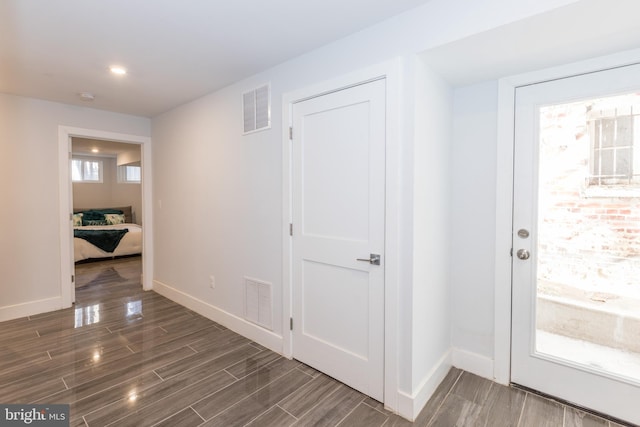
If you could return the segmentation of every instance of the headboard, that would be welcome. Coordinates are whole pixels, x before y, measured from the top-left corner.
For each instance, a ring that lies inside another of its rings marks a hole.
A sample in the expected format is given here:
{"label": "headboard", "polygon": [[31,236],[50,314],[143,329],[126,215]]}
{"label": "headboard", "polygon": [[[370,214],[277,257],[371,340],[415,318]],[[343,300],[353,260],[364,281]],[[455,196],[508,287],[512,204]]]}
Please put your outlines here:
{"label": "headboard", "polygon": [[89,208],[75,208],[73,209],[73,213],[77,213],[94,209],[108,209],[121,210],[123,213],[125,217],[125,222],[128,223],[134,223],[132,215],[132,208],[131,206],[128,206],[124,207],[103,207],[97,208],[99,207]]}

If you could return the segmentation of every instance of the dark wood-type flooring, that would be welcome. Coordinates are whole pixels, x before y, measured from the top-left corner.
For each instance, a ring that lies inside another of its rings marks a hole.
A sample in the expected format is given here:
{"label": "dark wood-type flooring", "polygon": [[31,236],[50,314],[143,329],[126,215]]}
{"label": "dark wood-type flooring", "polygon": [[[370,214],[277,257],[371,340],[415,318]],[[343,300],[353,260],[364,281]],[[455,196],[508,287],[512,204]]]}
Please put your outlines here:
{"label": "dark wood-type flooring", "polygon": [[380,403],[297,361],[287,359],[153,292],[142,292],[140,282],[140,257],[77,265],[77,302],[73,308],[0,323],[0,403],[69,403],[72,426],[258,426],[462,426],[567,426],[618,426],[604,420],[523,391],[499,385],[455,368],[451,370],[414,424],[384,410]]}

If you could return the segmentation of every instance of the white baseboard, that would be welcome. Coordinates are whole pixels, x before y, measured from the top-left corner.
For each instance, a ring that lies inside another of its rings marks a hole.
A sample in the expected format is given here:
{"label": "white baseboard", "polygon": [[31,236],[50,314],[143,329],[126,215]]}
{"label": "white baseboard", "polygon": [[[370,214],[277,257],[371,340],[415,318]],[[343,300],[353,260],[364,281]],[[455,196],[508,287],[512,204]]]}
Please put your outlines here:
{"label": "white baseboard", "polygon": [[207,318],[212,320],[249,339],[279,354],[283,354],[283,340],[281,336],[260,327],[241,318],[212,305],[161,282],[153,280],[153,290],[173,301],[186,307]]}
{"label": "white baseboard", "polygon": [[0,307],[0,321],[5,321],[52,311],[58,310],[63,308],[61,296],[55,297],[8,306]]}
{"label": "white baseboard", "polygon": [[398,414],[407,419],[414,421],[440,384],[444,379],[452,366],[451,359],[451,350],[448,350],[435,365],[423,380],[411,396],[400,391],[398,401]]}
{"label": "white baseboard", "polygon": [[456,348],[452,348],[452,365],[455,367],[474,374],[487,379],[494,381],[494,361],[488,357]]}

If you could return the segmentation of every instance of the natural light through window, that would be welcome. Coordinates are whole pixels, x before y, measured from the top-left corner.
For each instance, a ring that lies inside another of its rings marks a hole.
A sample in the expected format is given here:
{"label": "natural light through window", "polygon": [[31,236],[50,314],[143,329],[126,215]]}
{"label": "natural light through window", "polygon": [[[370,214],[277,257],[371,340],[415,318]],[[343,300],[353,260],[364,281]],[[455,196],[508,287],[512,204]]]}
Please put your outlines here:
{"label": "natural light through window", "polygon": [[71,164],[71,173],[73,182],[88,182],[97,183],[102,182],[102,161],[97,160],[72,159]]}
{"label": "natural light through window", "polygon": [[141,167],[133,165],[124,165],[122,166],[118,166],[118,181],[122,183],[141,183]]}
{"label": "natural light through window", "polygon": [[640,383],[640,342],[635,334],[640,324],[640,204],[640,93],[632,93],[563,104],[540,107],[540,132],[538,186],[537,262],[536,345],[538,352]]}

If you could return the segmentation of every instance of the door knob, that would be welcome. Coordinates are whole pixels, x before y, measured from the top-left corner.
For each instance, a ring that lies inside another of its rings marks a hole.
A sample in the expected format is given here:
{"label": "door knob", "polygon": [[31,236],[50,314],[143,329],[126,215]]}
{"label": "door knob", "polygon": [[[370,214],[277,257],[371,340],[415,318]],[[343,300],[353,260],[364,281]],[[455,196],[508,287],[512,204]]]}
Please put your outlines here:
{"label": "door knob", "polygon": [[522,260],[526,260],[529,259],[530,255],[529,251],[525,249],[519,249],[516,254],[518,258]]}
{"label": "door knob", "polygon": [[378,254],[370,254],[370,258],[366,259],[362,259],[358,258],[357,261],[363,261],[368,262],[373,265],[380,265],[380,255]]}

